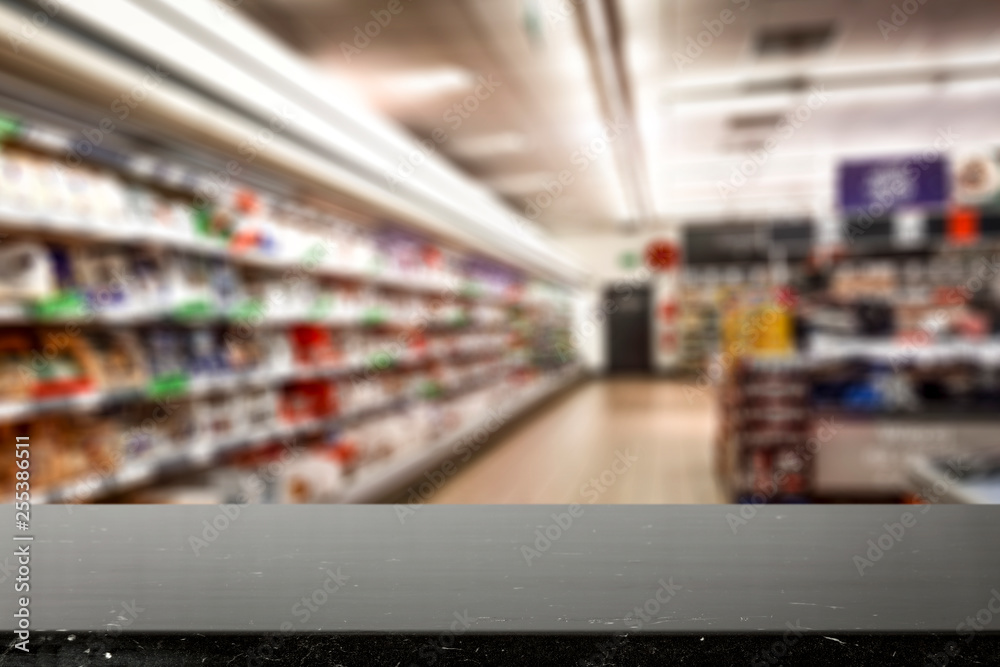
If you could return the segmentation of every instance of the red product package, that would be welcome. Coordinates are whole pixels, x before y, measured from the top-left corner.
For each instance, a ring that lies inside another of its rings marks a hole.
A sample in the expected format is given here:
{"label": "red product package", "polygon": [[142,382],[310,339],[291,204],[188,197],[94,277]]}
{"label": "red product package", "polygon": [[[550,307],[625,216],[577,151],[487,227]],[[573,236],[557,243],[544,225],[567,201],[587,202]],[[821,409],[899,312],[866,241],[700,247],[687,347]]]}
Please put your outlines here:
{"label": "red product package", "polygon": [[288,385],[282,395],[281,410],[282,416],[287,422],[294,423],[332,417],[336,416],[338,407],[335,389],[332,384],[325,382],[301,382]]}
{"label": "red product package", "polygon": [[327,366],[339,363],[341,354],[331,331],[322,327],[306,325],[292,327],[290,334],[296,363],[306,366]]}

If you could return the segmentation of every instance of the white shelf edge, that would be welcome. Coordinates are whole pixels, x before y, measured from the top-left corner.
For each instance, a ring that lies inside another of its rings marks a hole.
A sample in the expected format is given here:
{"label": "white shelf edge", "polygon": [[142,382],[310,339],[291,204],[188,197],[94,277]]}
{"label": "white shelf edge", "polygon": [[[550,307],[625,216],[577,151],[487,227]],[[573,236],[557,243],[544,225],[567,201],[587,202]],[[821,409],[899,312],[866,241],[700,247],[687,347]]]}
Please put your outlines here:
{"label": "white shelf edge", "polygon": [[[422,448],[410,455],[394,461],[390,460],[384,463],[381,470],[372,470],[343,493],[340,503],[356,503],[375,502],[427,468],[446,458],[446,452],[456,444],[485,426],[490,418],[478,420],[462,429],[456,434],[452,434]],[[582,369],[578,368],[570,372],[567,377],[557,380],[550,386],[543,388],[538,388],[526,397],[522,397],[510,411],[511,416],[506,423],[513,421],[535,405],[565,388],[580,379],[584,373]]]}

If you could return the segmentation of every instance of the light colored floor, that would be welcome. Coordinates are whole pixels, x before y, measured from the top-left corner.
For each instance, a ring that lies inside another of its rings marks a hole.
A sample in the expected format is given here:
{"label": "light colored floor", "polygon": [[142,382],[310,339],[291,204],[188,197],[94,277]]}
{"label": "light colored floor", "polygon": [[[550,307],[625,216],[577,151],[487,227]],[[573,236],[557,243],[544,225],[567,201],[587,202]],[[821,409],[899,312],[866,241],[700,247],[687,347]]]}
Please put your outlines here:
{"label": "light colored floor", "polygon": [[682,382],[636,378],[590,380],[506,432],[477,457],[470,461],[428,501],[434,503],[469,504],[532,503],[719,503],[725,501],[713,475],[714,397],[704,393],[689,400]]}

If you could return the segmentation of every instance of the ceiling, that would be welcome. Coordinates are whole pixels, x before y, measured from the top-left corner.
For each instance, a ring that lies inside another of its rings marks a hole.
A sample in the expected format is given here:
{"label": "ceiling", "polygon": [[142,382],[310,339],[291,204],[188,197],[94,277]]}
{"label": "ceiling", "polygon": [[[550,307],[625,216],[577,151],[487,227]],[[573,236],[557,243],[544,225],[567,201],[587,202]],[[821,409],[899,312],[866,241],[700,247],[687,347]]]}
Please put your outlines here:
{"label": "ceiling", "polygon": [[[939,132],[950,127],[959,151],[1000,143],[1000,125],[994,121],[1000,98],[1000,3],[971,0],[672,0],[398,0],[243,0],[240,9],[312,61],[330,86],[380,110],[505,198],[513,207],[557,235],[622,229],[638,221],[658,225],[806,214],[820,217],[832,214],[836,163],[845,157],[920,151],[932,145]],[[607,118],[626,117],[629,129],[604,144],[600,139]],[[722,187],[756,153],[753,175],[732,190]],[[596,5],[606,24],[605,40],[584,15]],[[790,132],[779,121],[795,111],[809,116]],[[617,107],[608,103],[614,86],[625,102]],[[610,81],[616,59],[622,66],[619,81]],[[477,92],[481,76],[495,84]],[[635,150],[617,150],[629,141],[631,136]],[[894,15],[894,6],[916,10]]]}
{"label": "ceiling", "polygon": [[[804,214],[820,218],[833,214],[837,162],[847,157],[921,152],[932,147],[940,131],[951,128],[956,152],[1000,143],[1000,125],[995,121],[1000,95],[1000,3],[971,0],[708,0],[672,0],[658,4],[656,13],[649,2],[622,0],[633,40],[630,56],[641,129],[648,147],[658,216],[688,222]],[[796,126],[781,123],[782,118],[811,103]],[[746,184],[732,174],[749,160]],[[903,5],[915,10],[912,15],[893,12]],[[822,86],[822,97],[812,91]]]}
{"label": "ceiling", "polygon": [[[545,3],[498,0],[438,0],[421,3],[402,0],[396,15],[377,14],[389,6],[388,0],[321,2],[317,0],[245,0],[241,9],[306,56],[347,95],[352,92],[397,121],[471,175],[496,191],[522,214],[548,228],[591,226],[607,227],[629,217],[611,150],[587,149],[603,130],[598,100],[575,16],[547,13]],[[492,91],[477,88],[480,76],[495,84]],[[368,27],[374,35],[367,46],[358,33]],[[376,28],[370,24],[379,16],[387,25]],[[462,114],[453,108],[465,104]]]}

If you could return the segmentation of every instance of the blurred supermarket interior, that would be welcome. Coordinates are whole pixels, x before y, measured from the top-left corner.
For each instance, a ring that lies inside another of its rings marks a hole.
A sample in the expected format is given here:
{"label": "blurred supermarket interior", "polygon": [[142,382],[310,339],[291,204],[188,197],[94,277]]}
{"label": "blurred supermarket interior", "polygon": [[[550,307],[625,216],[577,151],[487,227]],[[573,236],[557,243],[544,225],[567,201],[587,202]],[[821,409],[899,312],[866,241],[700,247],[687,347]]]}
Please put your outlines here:
{"label": "blurred supermarket interior", "polygon": [[1000,503],[1000,2],[956,0],[3,0],[0,7],[0,414],[3,495],[16,486],[15,437],[31,437],[33,497],[51,503],[397,503],[407,513],[426,503]]}

